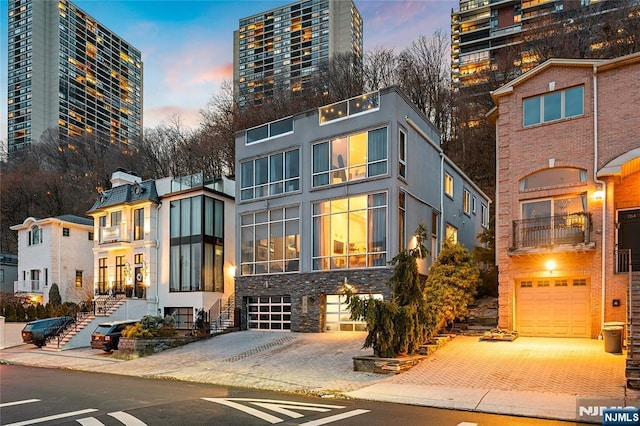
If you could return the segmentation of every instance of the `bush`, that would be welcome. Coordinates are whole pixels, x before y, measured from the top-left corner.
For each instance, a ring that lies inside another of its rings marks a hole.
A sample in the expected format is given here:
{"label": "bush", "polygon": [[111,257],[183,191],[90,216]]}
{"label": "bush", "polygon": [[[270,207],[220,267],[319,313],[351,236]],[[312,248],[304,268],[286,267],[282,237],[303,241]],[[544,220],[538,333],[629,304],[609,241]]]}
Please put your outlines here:
{"label": "bush", "polygon": [[163,318],[160,316],[153,316],[147,315],[142,318],[139,323],[125,328],[122,333],[122,336],[128,338],[133,338],[150,339],[156,337],[173,337],[177,335],[175,328],[175,319],[171,316],[167,316]]}
{"label": "bush", "polygon": [[52,305],[57,306],[61,305],[62,303],[62,299],[60,294],[58,285],[55,283],[53,283],[50,289],[49,294],[49,301]]}

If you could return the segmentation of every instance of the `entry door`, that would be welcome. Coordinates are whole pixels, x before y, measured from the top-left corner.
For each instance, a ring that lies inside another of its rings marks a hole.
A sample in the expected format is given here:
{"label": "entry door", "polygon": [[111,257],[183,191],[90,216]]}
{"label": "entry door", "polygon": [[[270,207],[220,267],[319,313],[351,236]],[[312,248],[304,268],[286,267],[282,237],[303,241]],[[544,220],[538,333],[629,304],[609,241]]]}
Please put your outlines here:
{"label": "entry door", "polygon": [[141,267],[136,267],[135,270],[135,279],[134,296],[138,298],[144,298],[144,278],[143,274],[142,269]]}
{"label": "entry door", "polygon": [[640,271],[640,210],[631,210],[629,211],[618,211],[618,218],[619,227],[618,234],[618,249],[631,249],[631,266],[633,271]]}

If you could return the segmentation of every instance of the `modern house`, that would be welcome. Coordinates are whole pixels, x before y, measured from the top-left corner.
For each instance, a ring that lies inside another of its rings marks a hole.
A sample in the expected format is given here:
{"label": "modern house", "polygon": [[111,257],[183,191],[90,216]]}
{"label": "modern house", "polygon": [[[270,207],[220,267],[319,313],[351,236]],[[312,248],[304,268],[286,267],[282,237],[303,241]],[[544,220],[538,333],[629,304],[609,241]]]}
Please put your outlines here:
{"label": "modern house", "polygon": [[112,188],[102,193],[88,213],[95,221],[95,245],[93,249],[96,300],[105,307],[117,300],[124,303],[124,309],[138,317],[145,315],[172,315],[177,319],[176,329],[184,331],[192,331],[197,310],[204,310],[212,320],[233,293],[234,259],[234,183],[225,178],[206,181],[201,174],[184,177],[142,181],[138,176],[119,170],[112,174]]}
{"label": "modern house", "polygon": [[18,232],[18,276],[13,287],[14,293],[30,297],[32,301],[44,304],[48,303],[51,286],[57,283],[63,303],[67,301],[78,303],[92,299],[93,294],[92,290],[93,276],[93,257],[91,253],[93,246],[93,221],[88,218],[71,215],[65,215],[41,219],[29,217],[22,224],[11,226],[10,229]]}
{"label": "modern house", "polygon": [[341,291],[347,283],[361,294],[389,298],[390,291],[386,284],[393,271],[388,262],[401,250],[416,246],[414,233],[420,223],[426,226],[430,240],[425,243],[431,254],[419,267],[425,275],[447,237],[471,249],[477,244],[477,236],[488,224],[490,199],[443,154],[438,131],[398,88],[393,87],[338,102],[236,133],[236,168],[240,175],[236,182],[236,257],[239,261],[235,285],[235,300],[242,313],[242,329],[286,330],[310,332],[362,330],[364,325],[351,320]]}
{"label": "modern house", "polygon": [[491,93],[496,105],[490,116],[496,121],[497,149],[496,245],[499,274],[499,327],[516,330],[526,336],[582,337],[597,338],[604,322],[630,322],[632,327],[637,312],[628,305],[631,283],[640,281],[640,140],[636,125],[640,116],[637,107],[640,97],[640,53],[609,60],[550,59]]}
{"label": "modern house", "polygon": [[120,146],[123,150],[142,137],[142,119],[143,67],[140,51],[68,0],[49,1],[29,0],[8,0],[8,100],[8,153],[19,150],[39,141],[44,132],[53,129],[57,140],[67,141],[71,138],[79,136],[95,137],[100,142]]}
{"label": "modern house", "polygon": [[352,0],[331,1],[323,0],[301,0],[240,19],[238,28],[234,33],[234,89],[241,105],[250,104],[260,104],[263,99],[272,97],[275,90],[285,89],[294,92],[300,91],[320,75],[321,70],[328,62],[330,58],[340,54],[349,54],[360,60],[363,54],[363,22],[360,14]]}

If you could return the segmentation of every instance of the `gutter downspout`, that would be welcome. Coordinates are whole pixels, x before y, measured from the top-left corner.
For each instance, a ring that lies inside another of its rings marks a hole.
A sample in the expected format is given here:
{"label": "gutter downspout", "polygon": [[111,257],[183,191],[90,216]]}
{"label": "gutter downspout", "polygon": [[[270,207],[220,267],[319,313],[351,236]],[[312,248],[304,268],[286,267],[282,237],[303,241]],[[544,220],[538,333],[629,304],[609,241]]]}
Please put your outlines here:
{"label": "gutter downspout", "polygon": [[439,189],[440,197],[440,209],[441,213],[440,218],[440,229],[438,241],[438,253],[435,254],[435,258],[437,259],[441,250],[444,238],[445,238],[444,229],[444,159],[444,155],[441,151],[440,156],[440,191]]}
{"label": "gutter downspout", "polygon": [[160,209],[163,202],[159,202],[156,207],[156,214],[155,245],[155,265],[156,273],[155,288],[156,292],[155,301],[155,311],[152,315],[158,315],[159,305],[159,284],[160,270],[159,272],[160,264],[160,260],[158,255],[159,249],[159,238],[158,240],[159,225]]}
{"label": "gutter downspout", "polygon": [[[593,69],[594,110],[593,116],[594,120],[593,126],[594,128],[594,167],[593,174],[594,182],[603,186],[604,196],[602,203],[602,251],[601,284],[601,328],[605,318],[606,273],[606,215],[607,193],[607,186],[605,181],[601,180],[597,177],[598,163],[598,97],[597,74],[597,65],[594,64]],[[603,337],[601,331],[599,338]]]}

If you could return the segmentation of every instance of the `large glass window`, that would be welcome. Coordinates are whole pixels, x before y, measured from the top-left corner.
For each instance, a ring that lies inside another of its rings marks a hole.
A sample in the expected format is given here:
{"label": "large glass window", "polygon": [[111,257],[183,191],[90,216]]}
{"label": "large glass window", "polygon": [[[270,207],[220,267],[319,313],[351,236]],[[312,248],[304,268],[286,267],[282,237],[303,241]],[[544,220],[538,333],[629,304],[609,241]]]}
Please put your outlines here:
{"label": "large glass window", "polygon": [[224,205],[223,201],[203,196],[198,196],[171,201],[170,224],[170,283],[169,287],[171,292],[207,291],[224,292],[224,278],[222,273],[224,258],[224,235],[223,231],[224,215]]}
{"label": "large glass window", "polygon": [[464,189],[463,192],[463,210],[465,214],[470,215],[471,211],[471,196],[470,192],[466,189]]}
{"label": "large glass window", "polygon": [[523,100],[523,125],[528,126],[576,116],[583,114],[584,102],[584,86],[579,86],[573,88],[557,91],[540,96],[529,98]]}
{"label": "large glass window", "polygon": [[299,190],[300,182],[299,148],[291,151],[282,152],[241,163],[241,200],[246,200],[265,197],[269,195],[275,195]]}
{"label": "large glass window", "polygon": [[406,178],[407,158],[406,160],[407,146],[407,135],[404,130],[400,129],[399,134],[398,146],[399,154],[399,176],[405,178]]}
{"label": "large glass window", "polygon": [[385,266],[386,262],[387,242],[387,193],[382,193],[360,195],[314,203],[313,208],[313,269],[318,270],[358,268],[380,266]]}
{"label": "large glass window", "polygon": [[299,272],[300,248],[300,218],[298,205],[280,208],[246,214],[241,216],[241,274],[246,275],[289,272]]}
{"label": "large glass window", "polygon": [[454,180],[452,176],[448,173],[445,172],[444,181],[444,192],[451,197],[453,197],[454,191]]}
{"label": "large glass window", "polygon": [[357,133],[316,144],[313,148],[313,186],[315,187],[357,180],[387,173],[387,127]]}

